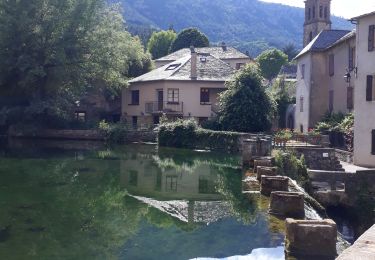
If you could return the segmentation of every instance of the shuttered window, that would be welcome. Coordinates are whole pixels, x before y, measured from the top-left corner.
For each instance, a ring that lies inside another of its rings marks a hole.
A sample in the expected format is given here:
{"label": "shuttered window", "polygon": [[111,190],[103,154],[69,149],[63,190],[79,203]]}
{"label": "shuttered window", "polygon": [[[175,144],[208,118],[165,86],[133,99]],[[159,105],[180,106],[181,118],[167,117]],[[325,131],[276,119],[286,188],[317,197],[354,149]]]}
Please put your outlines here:
{"label": "shuttered window", "polygon": [[366,101],[371,101],[373,100],[372,96],[373,98],[373,77],[372,75],[368,75],[367,78],[366,95]]}
{"label": "shuttered window", "polygon": [[331,54],[329,56],[329,75],[332,76],[334,75],[334,56],[335,55]]}
{"label": "shuttered window", "polygon": [[354,69],[355,65],[355,47],[349,47],[349,69],[352,70]]}
{"label": "shuttered window", "polygon": [[348,87],[347,90],[347,109],[351,110],[352,108],[353,110],[353,89],[352,87]]}
{"label": "shuttered window", "polygon": [[329,112],[332,112],[333,111],[334,99],[334,92],[335,91],[331,90],[329,92]]}
{"label": "shuttered window", "polygon": [[368,45],[368,51],[370,52],[374,50],[374,40],[375,32],[374,34],[375,30],[375,25],[370,25],[369,28]]}
{"label": "shuttered window", "polygon": [[375,130],[372,130],[371,135],[371,145],[372,143],[371,148],[371,154],[374,155],[375,155]]}
{"label": "shuttered window", "polygon": [[200,100],[201,104],[203,103],[205,104],[210,102],[209,93],[209,89],[207,88],[201,88]]}

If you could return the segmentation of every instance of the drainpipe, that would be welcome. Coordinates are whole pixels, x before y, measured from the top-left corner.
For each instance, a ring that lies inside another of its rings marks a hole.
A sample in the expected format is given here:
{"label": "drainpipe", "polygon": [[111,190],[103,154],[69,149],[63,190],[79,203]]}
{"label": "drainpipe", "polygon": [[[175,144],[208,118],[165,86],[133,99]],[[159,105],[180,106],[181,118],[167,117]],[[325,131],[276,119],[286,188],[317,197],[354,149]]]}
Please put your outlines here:
{"label": "drainpipe", "polygon": [[191,53],[191,74],[190,78],[193,80],[196,80],[197,78],[197,54],[195,50],[194,46],[192,46],[190,47]]}

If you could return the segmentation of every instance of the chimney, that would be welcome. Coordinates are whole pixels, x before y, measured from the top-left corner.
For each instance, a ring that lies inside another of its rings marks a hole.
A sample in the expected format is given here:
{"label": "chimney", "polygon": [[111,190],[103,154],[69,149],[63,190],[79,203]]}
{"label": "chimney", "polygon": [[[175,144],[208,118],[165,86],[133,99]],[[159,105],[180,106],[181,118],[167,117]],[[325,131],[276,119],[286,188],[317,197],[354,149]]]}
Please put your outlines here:
{"label": "chimney", "polygon": [[194,80],[198,79],[197,78],[197,54],[195,50],[194,46],[192,46],[190,47],[191,53],[191,74],[190,78]]}
{"label": "chimney", "polygon": [[222,42],[221,46],[224,52],[227,51],[227,46],[225,42]]}

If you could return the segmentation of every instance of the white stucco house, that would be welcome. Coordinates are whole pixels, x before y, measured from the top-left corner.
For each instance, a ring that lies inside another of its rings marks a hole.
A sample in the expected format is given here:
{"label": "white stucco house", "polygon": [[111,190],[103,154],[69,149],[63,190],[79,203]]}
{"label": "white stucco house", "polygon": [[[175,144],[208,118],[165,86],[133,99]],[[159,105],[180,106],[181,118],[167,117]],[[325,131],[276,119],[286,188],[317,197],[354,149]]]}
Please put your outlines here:
{"label": "white stucco house", "polygon": [[354,107],[355,122],[354,131],[354,162],[356,165],[375,168],[375,81],[375,12],[369,13],[353,18],[352,21],[356,23],[357,36],[356,39],[356,65],[353,76],[355,84],[354,93],[355,98]]}

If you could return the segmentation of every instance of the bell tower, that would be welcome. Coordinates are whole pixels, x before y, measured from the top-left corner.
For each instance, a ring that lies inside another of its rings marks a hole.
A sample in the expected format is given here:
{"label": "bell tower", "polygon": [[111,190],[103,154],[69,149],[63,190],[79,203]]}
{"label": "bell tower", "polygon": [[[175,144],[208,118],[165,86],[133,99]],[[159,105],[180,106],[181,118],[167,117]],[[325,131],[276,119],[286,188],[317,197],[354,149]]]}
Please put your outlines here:
{"label": "bell tower", "polygon": [[305,0],[305,12],[304,33],[303,46],[305,47],[307,45],[323,30],[331,30],[331,0]]}

